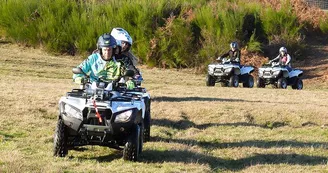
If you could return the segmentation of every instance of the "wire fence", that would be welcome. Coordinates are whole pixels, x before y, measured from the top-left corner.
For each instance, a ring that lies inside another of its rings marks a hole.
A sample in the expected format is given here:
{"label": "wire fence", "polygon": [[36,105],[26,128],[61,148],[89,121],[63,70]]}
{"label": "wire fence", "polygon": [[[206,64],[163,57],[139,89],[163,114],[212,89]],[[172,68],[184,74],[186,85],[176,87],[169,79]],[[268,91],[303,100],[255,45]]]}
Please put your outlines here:
{"label": "wire fence", "polygon": [[322,9],[327,10],[328,10],[328,0],[306,0],[309,4],[314,5]]}

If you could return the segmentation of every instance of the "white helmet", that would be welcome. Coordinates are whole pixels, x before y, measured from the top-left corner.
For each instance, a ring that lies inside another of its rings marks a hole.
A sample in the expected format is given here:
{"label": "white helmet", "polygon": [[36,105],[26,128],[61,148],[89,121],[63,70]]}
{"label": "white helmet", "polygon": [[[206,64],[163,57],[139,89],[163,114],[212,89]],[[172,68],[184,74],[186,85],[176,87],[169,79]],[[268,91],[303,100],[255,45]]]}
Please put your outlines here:
{"label": "white helmet", "polygon": [[133,42],[132,38],[127,31],[122,28],[120,28],[116,27],[118,28],[113,28],[111,32],[111,35],[116,39],[118,47],[119,46],[121,46],[121,41],[124,41],[130,44],[131,47]]}
{"label": "white helmet", "polygon": [[279,50],[279,52],[282,52],[287,53],[287,49],[285,47],[281,47]]}

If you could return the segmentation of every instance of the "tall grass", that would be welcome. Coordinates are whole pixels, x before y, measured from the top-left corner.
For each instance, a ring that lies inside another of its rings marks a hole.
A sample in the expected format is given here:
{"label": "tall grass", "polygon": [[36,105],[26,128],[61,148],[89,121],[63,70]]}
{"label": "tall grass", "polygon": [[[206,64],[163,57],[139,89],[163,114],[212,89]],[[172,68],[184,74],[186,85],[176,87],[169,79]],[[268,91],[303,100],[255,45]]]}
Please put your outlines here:
{"label": "tall grass", "polygon": [[[301,31],[302,27],[292,9],[290,2],[286,0],[279,11],[269,8],[263,8],[259,5],[248,1],[234,0],[230,1],[220,0],[159,0],[155,1],[151,0],[124,1],[114,0],[76,0],[47,0],[35,1],[13,0],[8,1],[0,0],[0,30],[14,41],[33,46],[43,46],[48,50],[56,53],[83,54],[88,54],[96,47],[95,43],[99,35],[105,32],[109,32],[114,27],[122,27],[129,31],[134,40],[133,51],[139,57],[141,62],[150,66],[173,67],[197,67],[210,61],[229,49],[229,42],[234,41],[239,42],[241,47],[246,46],[253,51],[262,51],[266,47],[284,45],[300,56],[305,45],[303,44]],[[319,28],[324,32],[328,32],[327,22],[323,20]]]}
{"label": "tall grass", "polygon": [[286,1],[278,11],[271,8],[265,9],[262,14],[263,26],[266,34],[268,35],[269,45],[275,47],[282,46],[287,47],[290,51],[292,55],[296,59],[301,57],[305,47],[303,40],[302,33],[301,35],[302,24],[299,23],[296,14],[293,14],[292,8],[291,4],[287,3],[290,1]]}
{"label": "tall grass", "polygon": [[322,20],[320,24],[320,28],[323,33],[326,34],[328,33],[328,14],[325,19],[326,20]]}
{"label": "tall grass", "polygon": [[38,43],[37,35],[38,29],[38,25],[36,21],[36,19],[33,12],[36,8],[38,3],[34,2],[22,1],[12,0],[14,1],[1,1],[0,10],[0,24],[3,29],[9,37],[13,38],[15,41],[20,42],[24,42],[28,44],[32,44],[33,45]]}

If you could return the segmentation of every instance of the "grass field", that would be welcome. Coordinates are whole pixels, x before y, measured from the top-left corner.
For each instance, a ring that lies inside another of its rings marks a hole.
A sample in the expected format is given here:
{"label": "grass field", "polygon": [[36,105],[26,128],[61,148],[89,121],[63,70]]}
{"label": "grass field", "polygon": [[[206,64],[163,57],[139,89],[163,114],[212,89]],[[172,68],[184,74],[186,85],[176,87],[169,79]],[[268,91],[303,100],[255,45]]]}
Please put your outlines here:
{"label": "grass field", "polygon": [[123,172],[299,172],[328,172],[328,96],[326,83],[317,84],[305,79],[305,89],[301,91],[274,89],[270,88],[260,89],[205,87],[205,74],[194,74],[192,70],[170,70],[142,68],[145,81],[143,85],[147,88],[152,97],[152,117],[151,142],[145,143],[143,152],[139,162],[131,162],[123,161],[121,152],[116,150],[102,147],[82,147],[77,150],[69,151],[67,158],[54,158],[52,152],[54,131],[58,112],[57,103],[60,97],[76,86],[71,79],[71,69],[83,60],[76,57],[55,56],[49,55],[38,49],[20,47],[2,42],[0,46],[0,116],[0,172]]}

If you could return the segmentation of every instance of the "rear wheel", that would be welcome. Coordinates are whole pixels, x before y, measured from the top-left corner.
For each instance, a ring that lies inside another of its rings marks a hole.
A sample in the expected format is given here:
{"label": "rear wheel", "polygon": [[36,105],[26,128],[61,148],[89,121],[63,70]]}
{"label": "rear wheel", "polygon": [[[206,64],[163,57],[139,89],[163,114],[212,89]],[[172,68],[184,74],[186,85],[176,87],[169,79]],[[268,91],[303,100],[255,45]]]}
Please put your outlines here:
{"label": "rear wheel", "polygon": [[300,79],[298,78],[295,83],[295,84],[292,85],[293,90],[294,89],[301,90],[303,89],[303,83],[302,79]]}
{"label": "rear wheel", "polygon": [[141,133],[140,126],[138,125],[136,125],[128,139],[124,147],[123,154],[123,159],[126,160],[133,161],[137,161],[139,156],[140,145],[140,141]]}
{"label": "rear wheel", "polygon": [[287,87],[287,80],[284,78],[279,78],[277,83],[277,87],[279,88],[286,89]]}
{"label": "rear wheel", "polygon": [[264,79],[258,77],[257,80],[257,88],[265,88],[265,83]]}
{"label": "rear wheel", "polygon": [[237,75],[232,75],[229,80],[229,82],[228,86],[231,87],[238,87],[239,83],[239,79]]}
{"label": "rear wheel", "polygon": [[207,73],[206,82],[206,86],[215,86],[215,78],[212,76],[208,74]]}
{"label": "rear wheel", "polygon": [[254,86],[254,80],[253,76],[249,75],[248,74],[247,80],[243,83],[243,87],[253,88]]}
{"label": "rear wheel", "polygon": [[64,157],[68,154],[67,143],[67,129],[62,119],[58,119],[58,120],[55,132],[54,139],[54,156]]}

